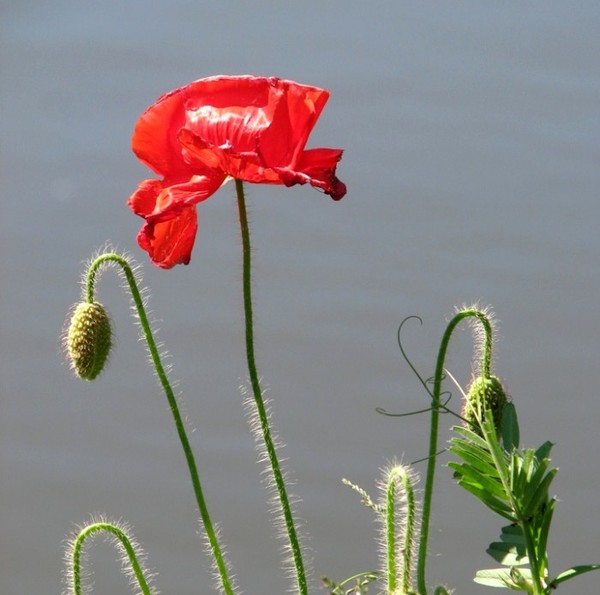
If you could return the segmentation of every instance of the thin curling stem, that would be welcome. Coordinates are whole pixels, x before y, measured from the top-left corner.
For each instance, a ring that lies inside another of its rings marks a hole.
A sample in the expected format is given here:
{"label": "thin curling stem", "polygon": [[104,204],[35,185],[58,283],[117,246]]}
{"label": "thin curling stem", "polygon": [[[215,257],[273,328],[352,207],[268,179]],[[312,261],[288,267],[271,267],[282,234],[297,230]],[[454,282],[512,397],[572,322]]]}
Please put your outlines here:
{"label": "thin curling stem", "polygon": [[253,313],[251,290],[251,253],[250,236],[246,208],[243,181],[235,179],[243,251],[243,297],[245,317],[245,331],[247,362],[252,390],[257,409],[262,434],[272,471],[284,519],[295,568],[298,591],[299,595],[307,595],[308,589],[301,549],[298,538],[291,508],[281,468],[279,463],[268,420],[268,416],[262,395],[254,354]]}
{"label": "thin curling stem", "polygon": [[418,553],[417,572],[418,591],[422,595],[427,595],[425,571],[434,481],[437,458],[439,426],[439,419],[441,402],[442,382],[444,374],[444,363],[450,339],[457,325],[465,318],[476,317],[483,325],[485,333],[485,340],[482,358],[482,376],[489,377],[491,364],[492,340],[492,328],[488,317],[484,312],[474,309],[466,309],[457,313],[448,324],[442,339],[437,357],[432,396],[429,448],[426,478],[423,500],[423,511]]}
{"label": "thin curling stem", "polygon": [[81,567],[82,549],[86,539],[96,533],[103,532],[107,532],[115,536],[121,543],[127,555],[131,568],[131,570],[143,595],[151,595],[151,590],[145,577],[141,563],[139,561],[134,548],[129,538],[125,532],[114,524],[107,522],[98,522],[88,525],[79,532],[73,543],[72,552],[72,586],[74,595],[82,595],[82,586]]}
{"label": "thin curling stem", "polygon": [[229,578],[225,558],[219,545],[217,535],[211,520],[204,497],[195,460],[185,429],[175,396],[162,363],[145,310],[142,297],[136,283],[135,276],[127,260],[122,256],[116,253],[105,253],[94,260],[88,270],[86,281],[86,296],[88,301],[94,301],[95,280],[100,266],[105,263],[114,262],[122,268],[129,286],[152,361],[161,385],[167,398],[181,444],[184,452],[197,502],[215,563],[221,580],[223,591],[228,595],[233,595],[234,591]]}

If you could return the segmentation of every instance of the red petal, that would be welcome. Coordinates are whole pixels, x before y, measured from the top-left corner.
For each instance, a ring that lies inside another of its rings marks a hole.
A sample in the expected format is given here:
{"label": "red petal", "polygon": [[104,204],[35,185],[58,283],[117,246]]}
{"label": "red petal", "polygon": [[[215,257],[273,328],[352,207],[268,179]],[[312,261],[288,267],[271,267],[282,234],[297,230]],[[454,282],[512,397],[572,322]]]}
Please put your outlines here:
{"label": "red petal", "polygon": [[188,173],[191,166],[184,161],[177,140],[178,131],[185,126],[209,146],[229,150],[230,154],[256,153],[259,142],[265,167],[294,167],[329,96],[329,91],[275,78],[244,76],[222,76],[198,80],[162,96],[142,114],[136,125],[132,141],[133,149],[139,158],[162,176]]}
{"label": "red petal", "polygon": [[178,216],[167,221],[147,221],[139,232],[137,239],[141,248],[147,251],[154,264],[162,268],[171,268],[178,264],[189,264],[191,257],[191,253],[194,243],[197,230],[197,218],[195,206],[188,206]]}
{"label": "red petal", "polygon": [[296,184],[304,184],[309,183],[314,187],[321,189],[335,200],[340,200],[346,193],[346,185],[335,176],[337,164],[342,156],[343,151],[340,149],[319,148],[304,151],[295,170],[281,170],[280,173],[283,183],[289,186]]}
{"label": "red petal", "polygon": [[158,220],[163,220],[171,218],[185,207],[205,200],[217,191],[224,181],[225,175],[217,171],[211,176],[194,176],[188,181],[170,185],[167,180],[162,181],[156,180],[146,180],[141,182],[137,190],[129,197],[128,204],[133,212],[145,218],[152,218]]}
{"label": "red petal", "polygon": [[189,176],[189,169],[183,160],[176,137],[178,131],[185,123],[185,113],[182,107],[181,90],[178,89],[162,96],[142,114],[136,124],[132,138],[132,149],[139,159],[161,176],[176,175],[187,171]]}
{"label": "red petal", "polygon": [[309,136],[329,97],[328,91],[287,81],[279,81],[285,92],[277,103],[277,108],[273,115],[271,125],[260,134],[259,141],[259,149],[266,166],[271,168],[280,167],[295,168],[305,146]]}
{"label": "red petal", "polygon": [[200,169],[214,168],[216,172],[225,172],[230,176],[245,181],[255,183],[281,183],[279,175],[271,169],[266,169],[262,164],[262,159],[255,152],[237,153],[228,148],[216,147],[207,143],[201,138],[188,129],[184,128],[180,132],[178,136],[182,146],[182,151],[187,161],[191,164],[197,163]]}

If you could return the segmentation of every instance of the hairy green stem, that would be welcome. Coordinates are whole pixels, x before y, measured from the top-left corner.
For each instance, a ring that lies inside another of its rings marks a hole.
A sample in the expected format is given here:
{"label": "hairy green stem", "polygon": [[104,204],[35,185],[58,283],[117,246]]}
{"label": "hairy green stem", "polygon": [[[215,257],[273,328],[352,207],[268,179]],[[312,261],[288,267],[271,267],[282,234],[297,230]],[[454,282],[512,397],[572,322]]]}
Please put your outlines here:
{"label": "hairy green stem", "polygon": [[121,543],[127,555],[133,573],[136,579],[142,595],[151,595],[151,590],[145,577],[142,566],[139,561],[131,541],[125,532],[114,524],[107,522],[97,522],[86,526],[79,532],[73,543],[72,550],[72,577],[73,595],[82,595],[81,559],[83,546],[86,539],[96,533],[103,532],[107,532],[115,536]]}
{"label": "hairy green stem", "polygon": [[474,309],[467,309],[459,312],[453,317],[447,326],[441,342],[437,357],[432,396],[429,447],[426,481],[424,490],[422,520],[419,544],[417,571],[418,590],[421,595],[427,595],[426,576],[426,561],[433,492],[438,446],[439,422],[442,383],[444,375],[444,363],[450,339],[457,325],[465,318],[474,317],[478,319],[484,327],[485,335],[482,358],[482,376],[489,377],[491,364],[492,342],[492,329],[490,321],[484,312]]}
{"label": "hairy green stem", "polygon": [[142,297],[137,285],[134,274],[127,260],[122,256],[116,253],[105,253],[95,259],[89,268],[86,280],[86,297],[88,302],[94,302],[95,283],[98,270],[103,264],[113,262],[121,267],[126,277],[155,370],[168,402],[187,463],[196,499],[215,563],[220,577],[223,591],[228,595],[233,595],[234,591],[229,578],[226,561],[219,545],[217,535],[210,517],[202,490],[197,467],[175,396],[162,363],[158,349],[145,310]]}
{"label": "hairy green stem", "polygon": [[386,536],[387,558],[387,589],[390,594],[396,592],[397,573],[398,573],[396,552],[397,548],[396,543],[396,527],[395,498],[396,484],[393,478],[389,477],[387,485],[386,502]]}
{"label": "hairy green stem", "polygon": [[298,591],[299,595],[307,595],[308,589],[301,549],[285,484],[283,474],[278,459],[269,424],[267,411],[264,402],[255,360],[254,349],[253,320],[253,313],[251,289],[251,253],[250,236],[244,194],[243,181],[235,179],[243,252],[243,296],[245,319],[245,333],[247,362],[252,391],[256,406],[263,438],[271,467],[287,532],[295,569]]}
{"label": "hairy green stem", "polygon": [[[411,579],[410,575],[414,542],[415,508],[414,490],[409,475],[403,467],[397,466],[390,470],[387,477],[386,488],[386,533],[388,593],[409,593],[411,589]],[[406,502],[406,511],[402,521],[404,525],[403,532],[403,542],[400,550],[397,546],[397,531],[396,490],[402,488]],[[401,569],[401,588],[397,591],[399,566]],[[401,564],[399,558],[400,553],[403,559]]]}

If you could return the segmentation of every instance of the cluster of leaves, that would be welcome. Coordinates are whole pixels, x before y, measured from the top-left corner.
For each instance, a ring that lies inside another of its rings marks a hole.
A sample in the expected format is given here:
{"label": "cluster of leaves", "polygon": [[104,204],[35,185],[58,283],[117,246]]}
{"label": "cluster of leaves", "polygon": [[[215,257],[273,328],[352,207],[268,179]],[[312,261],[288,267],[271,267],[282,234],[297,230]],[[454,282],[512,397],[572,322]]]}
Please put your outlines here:
{"label": "cluster of leaves", "polygon": [[504,407],[500,432],[496,431],[491,413],[487,411],[480,421],[480,432],[474,429],[459,427],[454,428],[457,434],[451,441],[450,450],[463,462],[450,462],[449,466],[453,469],[459,485],[471,493],[493,512],[508,520],[510,524],[502,528],[500,540],[490,544],[486,552],[504,567],[477,571],[474,581],[480,584],[493,587],[503,587],[536,595],[548,594],[560,584],[583,573],[598,569],[600,565],[586,565],[571,567],[550,579],[547,546],[556,498],[549,496],[549,487],[557,472],[557,468],[551,468],[549,455],[553,444],[547,441],[537,449],[519,449],[519,427],[515,409],[511,402]]}

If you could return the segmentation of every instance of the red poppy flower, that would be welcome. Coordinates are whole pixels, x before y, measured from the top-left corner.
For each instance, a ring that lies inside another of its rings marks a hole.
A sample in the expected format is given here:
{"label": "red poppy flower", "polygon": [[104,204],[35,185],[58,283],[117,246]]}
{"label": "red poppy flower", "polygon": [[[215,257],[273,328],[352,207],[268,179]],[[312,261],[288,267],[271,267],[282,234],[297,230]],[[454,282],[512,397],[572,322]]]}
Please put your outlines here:
{"label": "red poppy flower", "polygon": [[130,208],[146,220],[138,236],[138,243],[158,266],[168,268],[181,263],[189,263],[197,227],[196,204],[213,195],[226,180],[234,178],[252,183],[282,184],[288,186],[308,183],[339,201],[345,194],[347,187],[334,175],[343,150],[323,148],[305,150],[308,138],[329,96],[329,91],[279,79],[249,76],[220,76],[198,80],[164,95],[144,112],[136,124],[132,140],[133,150],[140,159],[164,179],[144,180],[128,200]]}

